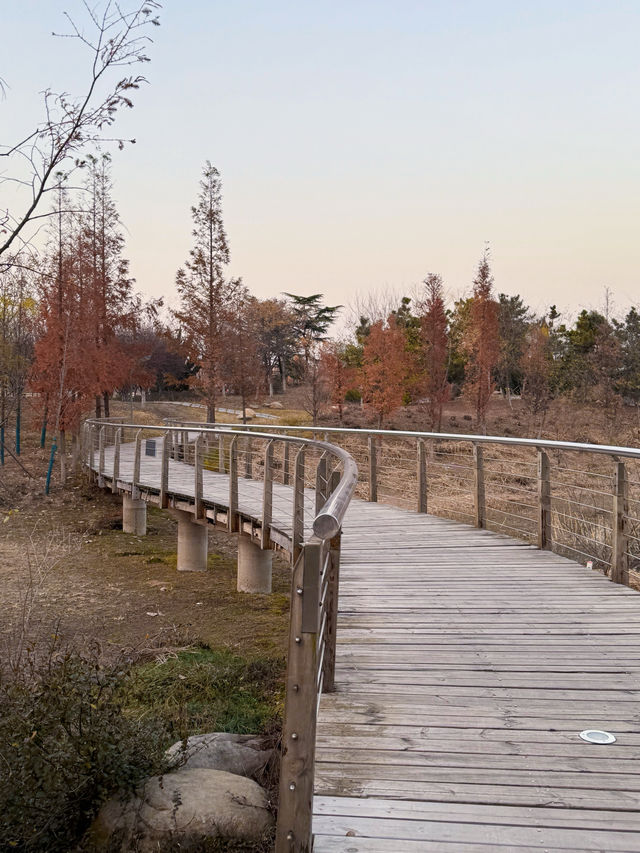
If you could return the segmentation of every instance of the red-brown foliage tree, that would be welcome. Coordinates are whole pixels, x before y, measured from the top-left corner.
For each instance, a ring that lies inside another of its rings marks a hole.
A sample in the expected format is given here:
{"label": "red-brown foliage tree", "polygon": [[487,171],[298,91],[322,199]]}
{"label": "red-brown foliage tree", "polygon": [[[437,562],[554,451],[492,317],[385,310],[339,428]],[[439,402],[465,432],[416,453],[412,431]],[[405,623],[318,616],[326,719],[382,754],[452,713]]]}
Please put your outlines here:
{"label": "red-brown foliage tree", "polygon": [[340,424],[343,420],[343,413],[346,394],[357,386],[357,373],[354,367],[350,366],[347,362],[345,351],[345,344],[338,341],[332,341],[323,343],[320,355],[320,366],[328,385],[331,403],[338,411]]}
{"label": "red-brown foliage tree", "polygon": [[363,402],[375,412],[378,418],[378,427],[381,428],[385,417],[402,405],[405,392],[408,369],[404,332],[396,323],[395,318],[390,316],[386,325],[380,321],[372,325],[364,345],[363,354],[363,364],[361,374]]}
{"label": "red-brown foliage tree", "polygon": [[474,403],[478,428],[484,433],[486,429],[486,412],[495,387],[494,372],[500,356],[500,344],[498,332],[498,306],[492,294],[493,280],[489,264],[488,252],[485,252],[479,264],[474,284],[469,320],[463,336],[463,346],[468,360],[465,370],[465,392]]}
{"label": "red-brown foliage tree", "polygon": [[421,312],[421,332],[425,373],[424,390],[427,397],[427,404],[431,430],[441,431],[443,406],[449,397],[449,385],[447,380],[448,348],[447,319],[443,295],[443,285],[441,277],[436,274],[429,274],[424,282],[426,293],[423,301],[420,306]]}

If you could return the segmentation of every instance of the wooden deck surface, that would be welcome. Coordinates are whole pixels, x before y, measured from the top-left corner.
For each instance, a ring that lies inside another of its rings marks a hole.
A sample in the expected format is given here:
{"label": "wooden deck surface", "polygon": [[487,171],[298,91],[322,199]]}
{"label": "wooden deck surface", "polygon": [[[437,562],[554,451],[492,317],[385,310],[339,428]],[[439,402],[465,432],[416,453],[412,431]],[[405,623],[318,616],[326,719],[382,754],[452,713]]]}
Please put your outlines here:
{"label": "wooden deck surface", "polygon": [[[315,853],[396,853],[502,851],[640,851],[640,596],[569,560],[506,537],[445,520],[354,499],[347,513],[342,542],[336,681],[337,691],[322,697],[318,722],[314,815]],[[277,485],[274,494],[274,525],[290,531],[291,489]],[[194,493],[189,465],[170,461],[170,490],[187,497]],[[226,476],[205,471],[205,498],[224,504],[228,488]],[[259,516],[260,484],[240,480],[240,508]],[[606,729],[617,737],[615,745],[595,745],[580,740],[579,732],[588,728]],[[151,487],[159,474],[158,460],[144,458],[140,478]],[[128,451],[123,445],[121,478],[130,479]],[[307,526],[312,520],[312,492],[308,496]],[[107,449],[105,469],[112,463]]]}

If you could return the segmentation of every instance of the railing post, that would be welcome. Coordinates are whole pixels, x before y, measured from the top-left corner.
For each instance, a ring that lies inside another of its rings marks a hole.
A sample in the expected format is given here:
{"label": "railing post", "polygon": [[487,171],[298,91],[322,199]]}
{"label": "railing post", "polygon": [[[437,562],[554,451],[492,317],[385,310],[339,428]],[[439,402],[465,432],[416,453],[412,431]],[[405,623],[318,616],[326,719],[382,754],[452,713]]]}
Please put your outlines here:
{"label": "railing post", "polygon": [[294,562],[298,557],[301,552],[304,535],[304,516],[305,512],[304,503],[305,449],[303,444],[296,454],[294,464],[294,492],[292,530],[293,539],[292,544],[292,558]]}
{"label": "railing post", "polygon": [[134,500],[139,498],[140,471],[141,463],[141,443],[142,445],[141,434],[142,430],[138,430],[135,437],[135,445],[131,495]]}
{"label": "railing post", "polygon": [[104,425],[100,427],[99,438],[99,456],[98,479],[98,484],[99,488],[104,488],[104,477],[105,455],[105,427]]}
{"label": "railing post", "polygon": [[113,494],[117,494],[118,489],[117,484],[120,468],[120,457],[121,443],[122,429],[118,428],[115,433],[114,446],[113,472],[111,489]]}
{"label": "railing post", "polygon": [[474,442],[473,447],[474,471],[474,510],[475,526],[481,528],[485,528],[485,486],[484,473],[483,450],[482,446]]}
{"label": "railing post", "polygon": [[418,439],[417,444],[417,513],[427,513],[427,479],[426,462],[425,445],[423,439]]}
{"label": "railing post", "polygon": [[237,453],[237,436],[234,436],[230,443],[229,454],[229,504],[228,511],[227,528],[229,532],[237,532],[238,526],[238,476]]}
{"label": "railing post", "polygon": [[368,439],[369,469],[369,502],[377,502],[377,450],[374,436],[370,435]]}
{"label": "railing post", "polygon": [[165,432],[162,444],[161,467],[160,496],[160,507],[164,509],[168,507],[168,485],[169,463],[169,455],[171,448],[172,439],[168,439],[171,433]]}
{"label": "railing post", "polygon": [[245,440],[245,455],[244,478],[247,479],[252,479],[253,477],[252,443],[252,440],[249,434]]}
{"label": "railing post", "polygon": [[[335,672],[337,620],[339,591],[339,581],[341,538],[340,532],[330,541],[329,552],[329,559],[326,595],[324,609],[326,617],[324,640],[324,654],[322,666],[322,686],[323,692],[332,692],[335,688]],[[337,485],[337,481],[332,486],[332,491]],[[333,472],[338,475],[337,479],[339,482],[339,472]]]}
{"label": "railing post", "polygon": [[[304,585],[305,572],[311,562],[320,563],[323,543],[316,541],[307,544],[296,559],[293,570],[284,723],[283,727],[279,806],[276,835],[276,853],[309,853],[311,846],[312,805],[314,776],[317,696],[315,675],[317,667],[317,634],[303,631],[304,598],[307,592]],[[296,463],[301,454],[301,449],[296,456]]]}
{"label": "railing post", "polygon": [[91,424],[88,428],[89,452],[89,466],[91,479],[92,481],[95,473],[94,469],[95,467],[95,448],[94,444],[95,432],[95,425]]}
{"label": "railing post", "polygon": [[538,548],[547,550],[551,548],[552,542],[551,517],[551,497],[550,464],[548,454],[540,447],[537,452],[537,477],[538,499]]}
{"label": "railing post", "polygon": [[224,439],[224,435],[221,434],[219,437],[218,450],[219,448],[219,462],[218,467],[219,473],[225,474],[225,462]]}
{"label": "railing post", "polygon": [[290,447],[288,442],[285,442],[283,452],[283,485],[290,485]]}
{"label": "railing post", "polygon": [[194,441],[194,481],[195,519],[199,520],[204,517],[203,506],[203,470],[202,447],[202,438],[199,434]]}
{"label": "railing post", "polygon": [[265,450],[264,461],[263,498],[262,523],[261,534],[261,546],[264,550],[269,546],[270,528],[272,520],[273,490],[273,470],[274,440],[268,442]]}
{"label": "railing post", "polygon": [[616,583],[625,583],[627,579],[627,558],[628,540],[626,518],[628,514],[628,490],[625,465],[623,461],[615,460],[613,487],[612,543],[611,550],[610,580]]}
{"label": "railing post", "polygon": [[328,463],[327,454],[323,453],[318,463],[316,470],[315,497],[315,511],[317,515],[327,501],[328,471]]}

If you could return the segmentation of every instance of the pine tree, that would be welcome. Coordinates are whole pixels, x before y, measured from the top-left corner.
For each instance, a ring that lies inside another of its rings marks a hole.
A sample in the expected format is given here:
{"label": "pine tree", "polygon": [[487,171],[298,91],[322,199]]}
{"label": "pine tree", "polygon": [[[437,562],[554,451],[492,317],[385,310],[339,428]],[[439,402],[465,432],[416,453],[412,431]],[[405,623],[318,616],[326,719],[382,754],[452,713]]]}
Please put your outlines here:
{"label": "pine tree", "polygon": [[447,373],[449,350],[447,328],[448,324],[443,295],[443,285],[441,277],[436,274],[429,274],[424,281],[426,294],[421,306],[421,330],[423,358],[426,375],[424,390],[428,400],[427,404],[431,430],[441,431],[443,405],[450,395]]}
{"label": "pine tree", "polygon": [[176,314],[184,329],[191,360],[200,366],[196,383],[207,406],[207,422],[215,423],[215,403],[221,383],[221,373],[224,356],[223,331],[239,280],[225,280],[224,269],[231,259],[222,216],[221,180],[218,170],[207,161],[203,171],[197,204],[191,210],[194,227],[192,233],[194,243],[184,267],[177,272],[176,283],[181,302],[180,310]]}
{"label": "pine tree", "polygon": [[474,403],[478,427],[482,432],[486,432],[486,411],[495,387],[494,372],[499,360],[498,307],[492,293],[493,281],[490,268],[488,251],[485,252],[478,266],[478,271],[474,281],[473,296],[470,309],[469,323],[464,335],[464,346],[468,359],[465,371],[465,390]]}

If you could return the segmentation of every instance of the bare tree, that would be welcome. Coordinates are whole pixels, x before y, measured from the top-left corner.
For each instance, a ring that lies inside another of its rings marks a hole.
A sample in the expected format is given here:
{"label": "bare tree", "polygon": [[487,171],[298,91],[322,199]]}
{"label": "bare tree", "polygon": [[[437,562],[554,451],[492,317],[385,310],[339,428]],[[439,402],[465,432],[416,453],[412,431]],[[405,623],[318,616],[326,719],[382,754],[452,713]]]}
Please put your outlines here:
{"label": "bare tree", "polygon": [[[86,30],[66,15],[71,31],[57,35],[80,42],[90,54],[90,65],[85,90],[79,95],[56,93],[49,89],[44,92],[43,117],[40,123],[16,142],[0,145],[0,157],[10,164],[3,172],[0,183],[13,182],[23,187],[27,194],[21,209],[15,212],[8,209],[0,210],[0,270],[2,266],[2,258],[16,242],[24,247],[28,242],[25,230],[28,224],[51,214],[36,212],[45,194],[51,190],[57,173],[70,171],[83,164],[83,153],[89,145],[105,140],[105,132],[114,124],[119,108],[133,106],[131,95],[145,80],[144,76],[131,74],[109,82],[112,71],[150,61],[146,52],[150,39],[147,33],[149,25],[158,25],[157,11],[161,5],[155,0],[140,2],[130,11],[126,11],[114,0],[107,0],[100,12],[84,1],[88,22]],[[115,140],[122,148],[125,140]]]}

